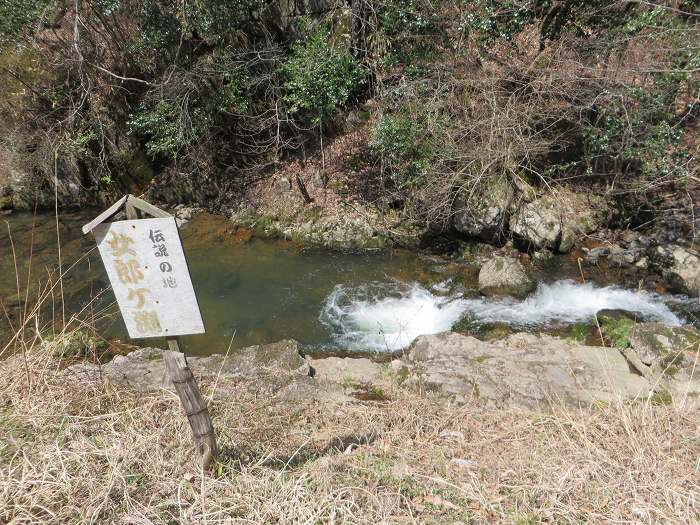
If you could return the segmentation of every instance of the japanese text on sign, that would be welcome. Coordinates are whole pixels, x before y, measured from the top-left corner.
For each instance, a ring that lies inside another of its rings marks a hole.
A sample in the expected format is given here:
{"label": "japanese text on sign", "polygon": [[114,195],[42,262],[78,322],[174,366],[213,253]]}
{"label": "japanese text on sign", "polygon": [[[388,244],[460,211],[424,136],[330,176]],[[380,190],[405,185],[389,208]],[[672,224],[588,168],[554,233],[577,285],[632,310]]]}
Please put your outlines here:
{"label": "japanese text on sign", "polygon": [[134,338],[169,336],[204,333],[203,324],[174,218],[156,218],[113,222],[99,225],[94,231],[100,253],[130,336]]}

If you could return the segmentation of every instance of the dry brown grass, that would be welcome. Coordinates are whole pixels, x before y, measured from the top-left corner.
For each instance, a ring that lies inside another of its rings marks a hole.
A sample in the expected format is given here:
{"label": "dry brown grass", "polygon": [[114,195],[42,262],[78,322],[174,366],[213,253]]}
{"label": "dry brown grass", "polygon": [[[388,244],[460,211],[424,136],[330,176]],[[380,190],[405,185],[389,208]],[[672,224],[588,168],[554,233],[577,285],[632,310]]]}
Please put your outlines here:
{"label": "dry brown grass", "polygon": [[[397,387],[388,372],[382,388],[391,401],[344,404],[309,402],[287,404],[241,392],[213,397],[212,413],[223,453],[214,472],[198,472],[188,429],[176,396],[167,392],[144,395],[108,386],[67,383],[61,374],[51,344],[28,353],[27,365],[19,356],[0,363],[0,523],[565,523],[697,523],[700,519],[700,434],[698,410],[642,403],[577,411],[556,410],[551,413],[485,410],[476,406],[452,407],[433,397],[420,396]],[[454,458],[468,460],[462,467],[450,462]],[[210,393],[210,385],[203,384],[204,394]]]}

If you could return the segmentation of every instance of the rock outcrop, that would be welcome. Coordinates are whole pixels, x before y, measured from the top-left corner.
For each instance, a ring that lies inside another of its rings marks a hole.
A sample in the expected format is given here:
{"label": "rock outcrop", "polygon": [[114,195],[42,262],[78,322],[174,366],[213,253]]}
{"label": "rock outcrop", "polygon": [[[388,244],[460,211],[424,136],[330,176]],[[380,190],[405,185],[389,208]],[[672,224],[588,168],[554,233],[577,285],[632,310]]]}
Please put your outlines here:
{"label": "rock outcrop", "polygon": [[516,334],[498,342],[488,343],[469,336],[454,333],[420,336],[414,343],[403,360],[405,385],[439,392],[449,396],[457,402],[476,400],[495,407],[543,408],[552,402],[573,405],[587,405],[597,401],[608,402],[645,397],[651,395],[651,386],[645,378],[630,371],[627,361],[618,350],[604,347],[588,347],[546,335]]}
{"label": "rock outcrop", "polygon": [[417,247],[426,231],[425,227],[404,219],[395,211],[381,213],[373,207],[357,204],[352,206],[342,205],[340,211],[330,212],[319,205],[287,210],[283,213],[280,208],[271,205],[270,214],[253,210],[241,210],[231,215],[231,220],[237,225],[254,229],[263,236],[283,238],[300,243],[338,250],[379,249],[392,246]]}
{"label": "rock outcrop", "polygon": [[[297,341],[285,340],[280,342],[264,345],[258,345],[238,350],[230,356],[214,355],[206,357],[188,357],[188,364],[196,376],[209,380],[220,379],[222,384],[242,384],[247,388],[264,395],[273,395],[286,399],[298,399],[312,394],[315,388],[309,364],[300,354]],[[143,348],[132,352],[125,356],[117,356],[110,362],[101,366],[93,363],[82,363],[68,367],[65,371],[68,378],[81,381],[105,379],[111,383],[130,387],[139,391],[144,391],[165,388],[173,391],[173,386],[167,377],[163,357],[163,350],[156,348]]]}
{"label": "rock outcrop", "polygon": [[558,203],[553,197],[545,196],[523,205],[510,219],[510,229],[512,233],[538,248],[558,249],[561,236],[561,211]]}
{"label": "rock outcrop", "polygon": [[478,280],[479,291],[485,295],[510,295],[518,298],[522,298],[528,295],[536,287],[536,283],[528,274],[524,266],[516,258],[502,257],[494,257],[485,263],[480,270]]}
{"label": "rock outcrop", "polygon": [[[190,357],[188,361],[192,370],[207,389],[216,384],[217,395],[234,395],[238,388],[287,401],[307,399],[343,401],[372,400],[386,401],[381,385],[389,381],[399,382],[405,387],[436,392],[459,404],[472,401],[496,408],[547,409],[553,405],[585,406],[599,402],[645,400],[657,395],[664,401],[673,398],[695,403],[700,399],[699,361],[700,332],[691,328],[671,327],[658,323],[641,323],[634,326],[629,335],[629,348],[588,346],[548,335],[517,333],[491,343],[454,332],[419,336],[400,360],[396,359],[387,367],[366,358],[302,358],[297,341],[289,340],[241,349],[228,356]],[[64,371],[67,379],[77,381],[104,381],[142,391],[158,389],[173,389],[165,373],[162,349],[144,347],[101,366],[91,363],[73,365]]]}
{"label": "rock outcrop", "polygon": [[694,251],[677,244],[669,244],[654,247],[651,252],[651,259],[656,269],[659,270],[675,291],[689,294],[695,296],[700,295],[700,254]]}
{"label": "rock outcrop", "polygon": [[514,236],[539,249],[546,248],[563,253],[569,252],[579,236],[591,233],[601,227],[609,219],[609,212],[606,202],[600,197],[574,193],[567,191],[560,190],[556,194],[543,196],[525,203],[511,216],[509,226]]}

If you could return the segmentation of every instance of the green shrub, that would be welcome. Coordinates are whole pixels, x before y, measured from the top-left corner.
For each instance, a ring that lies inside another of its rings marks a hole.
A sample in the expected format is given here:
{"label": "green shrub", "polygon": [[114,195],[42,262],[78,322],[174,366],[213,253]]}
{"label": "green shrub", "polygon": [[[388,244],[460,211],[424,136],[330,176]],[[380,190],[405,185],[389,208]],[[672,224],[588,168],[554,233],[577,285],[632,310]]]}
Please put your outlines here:
{"label": "green shrub", "polygon": [[346,48],[339,49],[332,41],[329,28],[325,25],[305,40],[293,44],[290,56],[282,68],[285,79],[283,87],[284,97],[290,113],[307,112],[311,114],[315,122],[320,122],[333,113],[337,107],[346,104],[354,95],[358,94],[364,85],[367,77],[367,72],[352,56]]}
{"label": "green shrub", "polygon": [[377,34],[372,36],[375,43],[374,47],[377,48],[381,66],[388,68],[401,64],[413,69],[420,69],[419,62],[429,60],[438,50],[438,40],[442,40],[443,35],[438,23],[434,6],[427,2],[419,2],[415,0],[389,0],[382,3],[379,10]]}
{"label": "green shrub", "polygon": [[601,327],[603,334],[612,346],[621,349],[629,348],[630,344],[629,336],[631,331],[635,324],[633,320],[625,318],[616,319],[614,318],[606,317],[602,319]]}
{"label": "green shrub", "polygon": [[181,150],[201,137],[206,130],[207,117],[201,108],[190,108],[183,101],[161,100],[154,104],[146,103],[141,105],[138,111],[132,115],[127,124],[130,132],[145,138],[145,147],[148,154],[155,157],[160,155],[171,158],[176,158]]}
{"label": "green shrub", "polygon": [[52,2],[51,0],[0,0],[0,44],[10,41],[19,33],[24,29],[33,24]]}
{"label": "green shrub", "polygon": [[90,357],[94,351],[99,353],[103,352],[107,349],[108,345],[106,341],[95,337],[81,330],[77,330],[66,335],[59,336],[56,340],[57,344],[54,351],[54,355],[58,357],[67,358]]}
{"label": "green shrub", "polygon": [[492,0],[480,0],[474,4],[462,23],[462,31],[467,33],[471,32],[475,34],[476,40],[488,47],[499,41],[513,42],[514,37],[531,25],[539,26],[540,45],[544,46],[547,41],[556,40],[563,34],[568,32],[577,36],[598,35],[597,31],[622,27],[636,14],[636,6],[627,2],[616,2],[608,0],[572,0],[565,2],[555,2],[551,0],[504,1]]}

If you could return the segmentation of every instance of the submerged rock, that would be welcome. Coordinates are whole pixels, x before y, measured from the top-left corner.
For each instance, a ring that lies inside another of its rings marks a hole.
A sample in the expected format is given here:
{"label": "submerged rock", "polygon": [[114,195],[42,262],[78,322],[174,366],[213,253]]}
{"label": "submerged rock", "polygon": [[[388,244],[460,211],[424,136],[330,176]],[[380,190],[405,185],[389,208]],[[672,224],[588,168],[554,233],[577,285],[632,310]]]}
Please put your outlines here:
{"label": "submerged rock", "polygon": [[651,252],[651,260],[655,267],[660,270],[664,277],[675,291],[687,293],[697,297],[700,293],[700,254],[677,244],[669,244],[655,247]]}
{"label": "submerged rock", "polygon": [[523,298],[536,288],[536,282],[529,276],[525,268],[517,259],[504,257],[495,257],[483,265],[479,273],[478,284],[479,291],[485,295],[510,295],[519,298]]}
{"label": "submerged rock", "polygon": [[584,346],[550,336],[519,333],[497,342],[487,343],[471,337],[454,333],[420,336],[410,348],[404,361],[406,378],[403,385],[437,391],[447,395],[457,402],[477,400],[489,406],[500,407],[542,408],[554,403],[562,402],[569,405],[588,405],[597,401],[610,402],[647,396],[652,387],[645,378],[630,371],[627,361],[617,349]]}

